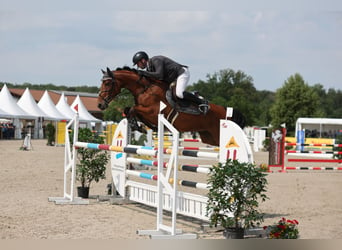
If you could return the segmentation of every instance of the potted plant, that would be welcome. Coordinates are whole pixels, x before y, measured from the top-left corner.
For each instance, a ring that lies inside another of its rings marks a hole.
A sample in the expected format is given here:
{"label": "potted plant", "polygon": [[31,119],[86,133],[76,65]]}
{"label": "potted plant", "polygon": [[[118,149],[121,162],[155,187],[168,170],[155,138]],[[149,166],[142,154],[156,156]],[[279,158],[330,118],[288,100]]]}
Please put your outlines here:
{"label": "potted plant", "polygon": [[[85,198],[89,198],[89,190],[90,186],[93,181],[97,182],[101,179],[105,179],[106,165],[109,160],[109,154],[105,151],[83,148],[78,148],[77,153],[78,162],[76,165],[76,179],[80,182],[81,186],[77,187],[79,197]],[[90,129],[86,128],[80,128],[78,138],[79,141],[94,143],[103,143],[103,139],[99,136],[93,134]]]}
{"label": "potted plant", "polygon": [[210,219],[210,227],[220,225],[224,228],[224,236],[227,238],[244,238],[244,229],[259,226],[262,221],[263,223],[263,214],[258,211],[259,201],[263,202],[268,198],[265,193],[267,184],[266,175],[258,168],[254,164],[248,163],[242,163],[236,160],[228,159],[225,164],[221,163],[212,167],[210,172],[208,182],[209,186],[207,210],[207,214]]}
{"label": "potted plant", "polygon": [[55,144],[55,134],[56,130],[53,124],[51,123],[49,123],[47,124],[45,129],[46,129],[47,140],[47,144],[45,145],[50,146],[54,146]]}

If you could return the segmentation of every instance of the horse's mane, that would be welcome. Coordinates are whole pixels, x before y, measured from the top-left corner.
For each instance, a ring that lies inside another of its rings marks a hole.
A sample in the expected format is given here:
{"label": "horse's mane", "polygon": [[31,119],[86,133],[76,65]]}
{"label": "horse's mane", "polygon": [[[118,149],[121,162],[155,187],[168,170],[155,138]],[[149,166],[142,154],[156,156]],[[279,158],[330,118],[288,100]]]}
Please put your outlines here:
{"label": "horse's mane", "polygon": [[[117,67],[115,71],[122,71],[124,70],[132,72],[136,74],[138,74],[138,70],[134,68],[132,68],[128,66],[125,66],[121,67]],[[167,83],[160,80],[155,79],[153,78],[149,78],[149,80],[151,83],[158,84],[162,84],[166,85],[167,88],[169,84],[167,84]]]}
{"label": "horse's mane", "polygon": [[117,67],[116,70],[117,71],[125,70],[130,71],[136,73],[138,73],[137,69],[133,68],[131,68],[128,66],[125,66],[121,67]]}

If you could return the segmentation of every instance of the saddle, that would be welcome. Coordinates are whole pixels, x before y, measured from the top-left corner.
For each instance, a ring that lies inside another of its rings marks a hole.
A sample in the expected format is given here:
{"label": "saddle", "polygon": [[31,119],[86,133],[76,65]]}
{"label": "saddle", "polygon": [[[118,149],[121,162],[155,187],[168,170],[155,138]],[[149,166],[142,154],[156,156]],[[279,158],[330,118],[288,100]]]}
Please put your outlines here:
{"label": "saddle", "polygon": [[[208,101],[206,100],[202,97],[197,97],[198,99],[202,99],[200,104],[196,103],[185,98],[181,99],[176,96],[175,91],[175,85],[176,84],[172,83],[169,88],[166,92],[166,98],[169,103],[171,106],[175,111],[194,115],[206,114],[207,112],[203,113],[201,110],[202,105],[204,105],[208,107],[208,111],[210,108],[209,104],[208,106]],[[189,93],[187,94],[189,95],[193,95],[195,94]]]}

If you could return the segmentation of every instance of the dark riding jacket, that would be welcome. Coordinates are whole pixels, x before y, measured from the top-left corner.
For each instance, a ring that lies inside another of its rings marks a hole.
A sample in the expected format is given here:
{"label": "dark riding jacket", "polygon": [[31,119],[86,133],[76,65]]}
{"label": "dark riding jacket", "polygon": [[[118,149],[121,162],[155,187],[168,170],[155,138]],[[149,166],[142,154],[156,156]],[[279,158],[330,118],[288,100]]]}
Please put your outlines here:
{"label": "dark riding jacket", "polygon": [[144,73],[145,76],[150,77],[166,82],[170,84],[176,80],[184,71],[183,67],[188,67],[180,64],[167,57],[163,56],[154,56],[148,60],[147,68],[145,72]]}

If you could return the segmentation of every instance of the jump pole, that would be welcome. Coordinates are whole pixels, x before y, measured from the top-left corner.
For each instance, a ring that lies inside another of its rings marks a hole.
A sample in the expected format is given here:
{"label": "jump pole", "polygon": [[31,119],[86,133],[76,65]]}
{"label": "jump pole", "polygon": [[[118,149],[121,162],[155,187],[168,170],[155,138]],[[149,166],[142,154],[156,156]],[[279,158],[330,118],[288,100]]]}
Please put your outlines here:
{"label": "jump pole", "polygon": [[[158,137],[160,138],[158,141],[158,148],[162,149],[164,144],[164,140],[163,136],[164,132],[164,127],[167,127],[171,132],[173,136],[172,151],[169,158],[168,167],[166,173],[163,172],[164,166],[164,154],[163,150],[158,150],[157,156],[158,162],[158,167],[157,174],[158,172],[157,191],[158,198],[157,213],[157,221],[156,230],[137,230],[138,235],[149,235],[153,239],[196,239],[198,235],[194,234],[183,234],[182,230],[176,229],[177,205],[177,182],[175,181],[171,185],[169,181],[172,169],[174,169],[173,174],[173,180],[179,180],[178,179],[178,175],[176,170],[178,165],[178,150],[179,132],[166,120],[162,114],[158,114]],[[165,225],[163,222],[163,209],[164,197],[163,192],[167,192],[171,198],[172,207],[171,211],[172,215],[171,220],[171,226]]]}
{"label": "jump pole", "polygon": [[[277,160],[278,160],[277,164],[271,165],[270,163],[268,172],[272,172],[270,169],[272,167],[279,167],[282,169],[278,171],[286,174],[287,170],[342,170],[342,167],[295,167],[285,166],[285,154],[293,153],[302,154],[305,156],[305,154],[311,154],[334,155],[341,155],[342,151],[323,151],[301,150],[286,150],[284,146],[313,146],[336,147],[342,147],[342,144],[334,144],[312,143],[289,143],[285,142],[286,134],[286,130],[284,127],[282,130],[282,137],[280,142],[277,142],[278,149],[276,153],[280,156]],[[304,159],[288,158],[286,162],[296,162],[329,163],[342,163],[342,159]]]}
{"label": "jump pole", "polygon": [[[138,230],[137,233],[141,235],[149,235],[153,239],[185,239],[193,239],[197,238],[197,234],[181,234],[181,230],[176,230],[177,195],[177,186],[178,178],[177,180],[178,152],[179,132],[165,119],[163,115],[159,114],[158,119],[158,148],[163,148],[164,142],[164,125],[173,133],[173,142],[172,151],[167,166],[168,166],[165,176],[162,169],[166,166],[163,160],[164,154],[163,150],[158,150],[158,176],[151,176],[151,178],[157,179],[158,200],[157,211],[157,230]],[[239,160],[243,162],[248,162],[253,163],[253,155],[247,138],[239,126],[233,122],[226,120],[220,120],[220,132],[220,147],[219,162],[225,162],[228,158]],[[171,194],[172,210],[172,226],[170,227],[164,225],[162,220],[163,210],[163,193],[168,192]],[[173,183],[172,187],[169,182],[170,172],[173,168]]]}
{"label": "jump pole", "polygon": [[[206,198],[195,195],[190,193],[178,192],[177,187],[178,184],[185,184],[185,186],[193,186],[195,182],[178,180],[177,172],[179,149],[178,145],[179,139],[179,133],[163,116],[159,121],[159,126],[161,133],[159,137],[163,139],[164,130],[164,126],[175,133],[173,150],[170,154],[167,171],[165,175],[161,174],[164,167],[164,150],[158,150],[158,171],[160,178],[158,178],[156,197],[157,202],[156,206],[158,211],[157,217],[158,221],[156,230],[141,230],[140,232],[150,234],[151,238],[168,239],[192,239],[197,238],[197,234],[182,234],[180,230],[176,229],[176,218],[178,199],[195,199],[197,205],[194,211],[190,210],[191,215],[187,215],[195,218],[204,217],[200,215],[201,209],[197,206],[205,203]],[[113,147],[103,144],[98,144],[82,142],[78,142],[78,114],[76,114],[74,119],[68,124],[65,136],[68,143],[65,150],[64,181],[64,197],[52,197],[48,200],[54,201],[58,204],[88,204],[89,201],[74,197],[74,191],[76,158],[77,148],[81,147],[84,148],[106,150],[112,151],[112,161],[114,158],[115,163],[112,167],[112,173],[118,172],[113,176],[113,180],[120,188],[120,190],[125,190],[126,186],[132,183],[126,180],[125,166],[127,163],[126,153],[153,155],[157,152],[153,149],[140,146],[128,145],[127,142],[129,136],[127,132],[128,128],[126,119],[119,124]],[[219,159],[225,161],[229,158],[239,160],[245,162],[253,162],[253,155],[249,144],[247,138],[236,124],[227,120],[220,120],[220,145],[224,145],[220,149]],[[172,226],[163,225],[163,205],[162,199],[166,203],[171,204],[170,210],[172,213]],[[71,153],[68,131],[72,124],[74,125],[74,134],[72,151]],[[67,190],[67,173],[71,172],[70,185],[70,194]],[[160,139],[158,148],[163,148],[164,141]],[[197,152],[196,153],[190,156],[197,157],[205,156]],[[170,178],[172,169],[174,178]],[[208,153],[204,154],[208,158]],[[205,188],[205,184],[200,188]],[[154,192],[152,187],[151,192]],[[125,197],[125,192],[122,196]],[[217,159],[217,156],[213,157]]]}

